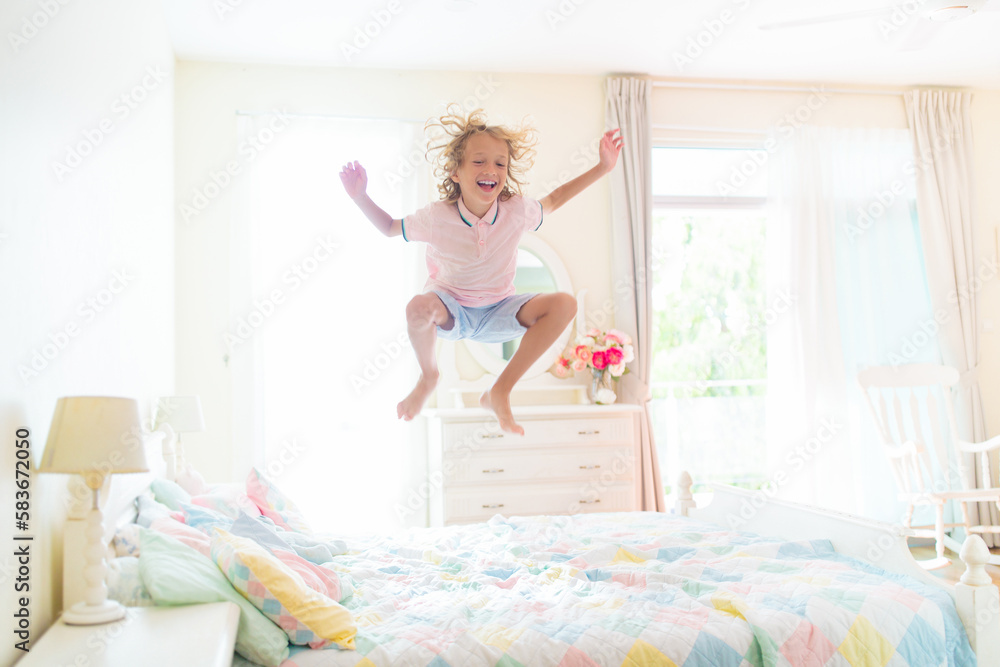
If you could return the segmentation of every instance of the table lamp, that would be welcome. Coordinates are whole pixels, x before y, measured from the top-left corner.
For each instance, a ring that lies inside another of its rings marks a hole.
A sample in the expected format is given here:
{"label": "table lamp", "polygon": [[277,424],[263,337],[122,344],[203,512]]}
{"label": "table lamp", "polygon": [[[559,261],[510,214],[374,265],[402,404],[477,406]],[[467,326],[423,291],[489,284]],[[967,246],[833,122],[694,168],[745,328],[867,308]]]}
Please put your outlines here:
{"label": "table lamp", "polygon": [[142,431],[137,400],[115,397],[63,397],[58,400],[38,473],[55,473],[81,474],[93,494],[93,504],[87,515],[84,578],[86,585],[84,600],[63,611],[63,622],[73,625],[92,625],[110,622],[125,617],[125,608],[118,603],[107,599],[106,574],[103,516],[99,503],[99,492],[107,475],[115,473],[148,472],[144,448],[134,435]]}
{"label": "table lamp", "polygon": [[[167,469],[166,473],[168,479],[174,480],[184,466],[184,454],[180,434],[184,433],[204,431],[205,425],[199,396],[173,396],[159,399],[154,424],[154,430],[160,430],[166,434],[166,441],[164,445],[164,454],[166,458]],[[174,438],[176,438],[176,448],[174,448]]]}

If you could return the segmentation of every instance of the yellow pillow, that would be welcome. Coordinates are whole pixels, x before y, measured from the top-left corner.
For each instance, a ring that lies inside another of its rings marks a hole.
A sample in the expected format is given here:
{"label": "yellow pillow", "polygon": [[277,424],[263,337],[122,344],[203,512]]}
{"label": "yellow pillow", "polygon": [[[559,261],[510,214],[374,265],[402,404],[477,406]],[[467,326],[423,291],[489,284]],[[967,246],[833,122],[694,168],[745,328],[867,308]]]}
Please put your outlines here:
{"label": "yellow pillow", "polygon": [[308,645],[312,648],[321,648],[331,642],[344,649],[355,649],[354,640],[357,630],[350,612],[336,601],[317,591],[308,588],[301,576],[276,558],[263,547],[249,539],[233,535],[216,527],[211,547],[212,558],[236,589],[253,605],[285,631],[292,644]]}

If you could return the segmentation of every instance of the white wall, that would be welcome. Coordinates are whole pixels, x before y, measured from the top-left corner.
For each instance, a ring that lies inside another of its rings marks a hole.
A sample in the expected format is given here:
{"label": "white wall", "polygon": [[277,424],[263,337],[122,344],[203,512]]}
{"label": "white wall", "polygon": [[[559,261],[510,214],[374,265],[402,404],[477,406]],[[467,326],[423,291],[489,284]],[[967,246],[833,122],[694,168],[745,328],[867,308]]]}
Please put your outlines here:
{"label": "white wall", "polygon": [[[0,78],[3,101],[0,107],[0,320],[0,431],[2,435],[0,503],[5,518],[0,529],[0,608],[4,611],[0,664],[9,664],[22,654],[13,648],[11,610],[15,608],[12,535],[14,434],[20,426],[30,429],[34,463],[40,461],[56,399],[68,395],[112,395],[138,398],[147,414],[151,398],[173,392],[174,367],[173,158],[173,58],[157,3],[150,0],[104,0],[86,3],[16,1],[0,4]],[[31,488],[31,638],[38,639],[60,606],[61,531],[67,476],[36,474],[32,471]],[[66,162],[69,149],[87,153],[66,172],[52,165]]]}
{"label": "white wall", "polygon": [[[1000,248],[997,236],[1000,225],[1000,169],[1000,90],[978,91],[973,96],[972,115],[975,150],[975,182],[977,190],[978,222],[976,231],[977,255],[977,266],[987,266],[987,260],[1000,261]],[[982,322],[991,321],[994,331],[981,331],[980,344],[981,355],[979,376],[986,419],[987,434],[991,436],[1000,434],[1000,348],[997,329],[1000,323],[1000,276],[994,274],[992,279],[986,282],[978,296],[979,314]]]}
{"label": "white wall", "polygon": [[[186,450],[193,463],[211,479],[242,479],[246,470],[234,470],[233,448],[241,446],[232,420],[244,421],[250,417],[233,411],[230,370],[226,364],[223,337],[229,326],[230,250],[232,188],[222,188],[196,215],[181,206],[193,204],[196,196],[229,161],[239,158],[235,112],[279,109],[296,113],[425,120],[451,101],[485,108],[494,122],[517,122],[530,114],[540,140],[527,194],[537,197],[596,163],[595,143],[604,129],[603,77],[338,69],[178,62],[176,129],[178,343],[178,392],[201,394],[209,431],[185,436]],[[608,183],[602,181],[547,218],[538,234],[561,254],[576,289],[590,289],[589,303],[599,304],[610,298],[609,217]],[[352,224],[368,224],[360,217]]]}

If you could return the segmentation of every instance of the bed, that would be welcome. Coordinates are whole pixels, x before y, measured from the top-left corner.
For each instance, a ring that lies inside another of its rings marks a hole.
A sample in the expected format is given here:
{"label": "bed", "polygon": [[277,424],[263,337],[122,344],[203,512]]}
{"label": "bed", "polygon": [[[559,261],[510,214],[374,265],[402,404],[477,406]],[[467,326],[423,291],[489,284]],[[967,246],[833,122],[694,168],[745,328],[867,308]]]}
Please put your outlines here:
{"label": "bed", "polygon": [[[176,497],[173,481],[121,475],[105,510],[117,560],[135,558],[144,590],[123,582],[125,566],[113,567],[112,591],[132,604],[181,604],[180,592],[194,576],[178,570],[180,561],[216,564],[250,603],[256,594],[234,572],[232,541],[258,537],[254,553],[283,554],[270,537],[276,535],[309,566],[297,571],[298,581],[322,591],[325,618],[288,619],[290,603],[280,609],[287,637],[263,654],[246,642],[264,635],[264,626],[244,626],[244,611],[233,665],[273,664],[282,667],[528,665],[568,667],[599,665],[976,665],[1000,665],[1000,594],[982,568],[989,554],[980,538],[971,536],[961,552],[968,569],[961,584],[951,588],[923,571],[908,554],[903,533],[888,524],[792,504],[734,488],[720,487],[707,507],[693,507],[690,477],[681,475],[681,498],[672,514],[638,512],[544,517],[494,517],[485,523],[406,531],[390,536],[314,536],[290,499],[254,470],[246,487],[219,487],[190,503]],[[66,532],[64,605],[75,601],[81,533],[71,520]],[[333,618],[336,631],[323,639],[323,624]]]}

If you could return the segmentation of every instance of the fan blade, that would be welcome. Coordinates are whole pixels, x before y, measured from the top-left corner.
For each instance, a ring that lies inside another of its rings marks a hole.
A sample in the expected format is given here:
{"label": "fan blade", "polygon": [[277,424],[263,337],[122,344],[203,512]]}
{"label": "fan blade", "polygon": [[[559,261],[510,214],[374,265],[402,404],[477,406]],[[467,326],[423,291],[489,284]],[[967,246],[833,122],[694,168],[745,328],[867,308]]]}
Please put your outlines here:
{"label": "fan blade", "polygon": [[884,15],[892,11],[892,6],[879,9],[866,10],[801,19],[760,24],[757,28],[764,30],[784,29],[824,23],[858,19]]}

